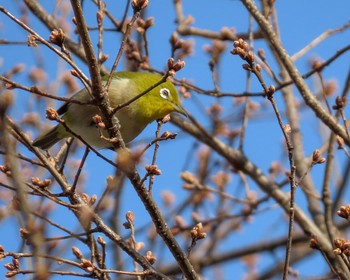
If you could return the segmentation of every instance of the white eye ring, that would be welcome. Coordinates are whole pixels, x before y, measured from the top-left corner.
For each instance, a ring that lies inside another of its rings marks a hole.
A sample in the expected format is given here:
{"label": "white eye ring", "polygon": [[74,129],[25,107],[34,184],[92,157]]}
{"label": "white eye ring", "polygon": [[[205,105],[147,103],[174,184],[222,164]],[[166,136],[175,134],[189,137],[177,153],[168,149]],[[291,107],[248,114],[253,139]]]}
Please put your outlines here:
{"label": "white eye ring", "polygon": [[161,88],[160,91],[160,96],[163,98],[168,100],[170,96],[170,90],[167,88]]}

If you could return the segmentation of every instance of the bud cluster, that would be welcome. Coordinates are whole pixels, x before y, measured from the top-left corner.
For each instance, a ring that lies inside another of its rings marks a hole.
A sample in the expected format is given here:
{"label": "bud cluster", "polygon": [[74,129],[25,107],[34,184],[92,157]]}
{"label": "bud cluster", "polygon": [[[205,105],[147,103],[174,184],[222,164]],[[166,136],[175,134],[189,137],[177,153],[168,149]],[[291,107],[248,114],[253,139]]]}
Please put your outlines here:
{"label": "bud cluster", "polygon": [[6,273],[6,277],[9,278],[10,278],[18,274],[19,270],[19,259],[15,257],[12,259],[12,263],[10,263],[4,264],[4,267],[10,271]]}
{"label": "bud cluster", "polygon": [[145,168],[147,172],[150,176],[159,175],[161,175],[161,171],[158,167],[157,165],[146,165]]}
{"label": "bud cluster", "polygon": [[75,247],[72,247],[72,251],[76,258],[81,261],[80,263],[80,267],[84,269],[86,271],[90,273],[92,273],[94,270],[95,269],[93,263],[90,261],[84,258],[82,253],[79,248]]}
{"label": "bud cluster", "polygon": [[193,240],[197,240],[206,238],[206,234],[207,235],[204,231],[203,233],[203,227],[202,223],[199,223],[194,227],[193,228],[190,233],[191,233],[191,236]]}
{"label": "bud cluster", "polygon": [[134,10],[134,12],[139,12],[144,9],[148,6],[148,2],[150,1],[146,0],[132,0],[132,6]]}
{"label": "bud cluster", "polygon": [[62,29],[58,28],[60,29],[54,29],[51,33],[49,38],[50,42],[60,47],[63,45],[66,37],[65,34]]}
{"label": "bud cluster", "polygon": [[84,193],[83,192],[82,197],[83,201],[88,205],[90,206],[94,205],[97,200],[97,196],[96,194],[92,195],[92,196],[91,198],[88,194]]}
{"label": "bud cluster", "polygon": [[179,59],[176,63],[174,59],[175,58],[169,58],[168,61],[168,67],[169,75],[171,76],[175,76],[175,73],[181,70],[185,66],[185,62],[180,60]]}
{"label": "bud cluster", "polygon": [[134,227],[135,217],[134,213],[132,211],[128,211],[125,216],[127,221],[123,223],[123,225],[126,229],[130,229],[130,228]]}
{"label": "bud cluster", "polygon": [[27,46],[33,47],[37,47],[38,46],[38,42],[37,44],[38,37],[37,36],[33,34],[29,34],[27,38]]}
{"label": "bud cluster", "polygon": [[153,265],[156,261],[157,259],[155,255],[153,255],[152,251],[147,251],[145,257],[148,262]]}
{"label": "bud cluster", "polygon": [[345,205],[347,206],[341,206],[339,210],[337,211],[337,215],[349,221],[350,223],[350,205]]}
{"label": "bud cluster", "polygon": [[325,162],[326,162],[326,158],[322,157],[321,158],[321,153],[318,149],[314,151],[312,157],[312,164],[321,164]]}
{"label": "bud cluster", "polygon": [[141,18],[140,17],[137,21],[137,25],[138,27],[136,29],[138,33],[144,34],[150,27],[154,25],[154,19],[155,18],[151,17],[145,20]]}
{"label": "bud cluster", "polygon": [[[254,54],[250,49],[249,51],[249,46],[247,42],[240,38],[240,39],[234,41],[233,46],[234,44],[234,48],[235,49],[231,50],[231,54],[235,55],[239,55],[241,59],[245,60],[248,64],[249,65],[245,64],[243,65],[243,68],[247,70],[246,68],[252,67],[254,64],[254,59],[255,61]],[[248,65],[246,66],[244,66],[244,65]]]}
{"label": "bud cluster", "polygon": [[134,41],[130,40],[126,45],[125,53],[128,60],[130,60],[137,63],[136,64],[141,68],[144,69],[148,69],[149,67],[149,61],[148,56],[144,55],[141,54],[137,45]]}
{"label": "bud cluster", "polygon": [[36,177],[32,177],[31,182],[32,180],[32,184],[39,187],[40,188],[45,188],[49,186],[52,182],[51,179],[49,179],[41,180],[40,178]]}
{"label": "bud cluster", "polygon": [[350,256],[350,241],[341,238],[337,238],[334,240],[334,244],[336,248],[333,250],[335,254],[339,255],[341,254],[345,254],[346,256]]}
{"label": "bud cluster", "polygon": [[331,107],[335,110],[340,110],[345,108],[348,103],[348,100],[346,96],[341,96],[343,97],[337,96],[335,100],[335,105],[334,105]]}
{"label": "bud cluster", "polygon": [[46,111],[46,118],[50,120],[60,120],[60,118],[56,110],[51,107],[49,107]]}
{"label": "bud cluster", "polygon": [[180,40],[177,32],[173,32],[169,40],[170,43],[172,47],[173,52],[178,49],[181,49],[184,45],[184,43],[185,41],[181,39]]}
{"label": "bud cluster", "polygon": [[177,133],[169,132],[170,131],[165,131],[161,136],[161,138],[168,139],[175,139],[177,135]]}
{"label": "bud cluster", "polygon": [[169,40],[172,50],[172,55],[175,55],[175,51],[176,53],[176,57],[179,59],[183,59],[187,56],[193,53],[193,42],[190,40],[186,40],[188,41],[179,38],[179,36],[177,32],[173,32]]}
{"label": "bud cluster", "polygon": [[101,116],[96,114],[96,115],[92,117],[93,122],[95,123],[97,128],[102,129],[106,128],[105,127],[105,123],[103,121]]}

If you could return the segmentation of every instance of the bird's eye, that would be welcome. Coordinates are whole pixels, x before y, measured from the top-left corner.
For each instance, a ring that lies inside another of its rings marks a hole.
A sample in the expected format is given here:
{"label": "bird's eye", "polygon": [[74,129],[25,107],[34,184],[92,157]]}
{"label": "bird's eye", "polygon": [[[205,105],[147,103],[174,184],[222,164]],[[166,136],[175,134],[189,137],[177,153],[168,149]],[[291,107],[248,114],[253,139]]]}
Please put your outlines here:
{"label": "bird's eye", "polygon": [[165,88],[161,88],[160,91],[160,96],[163,98],[168,100],[170,95],[170,93],[169,89]]}

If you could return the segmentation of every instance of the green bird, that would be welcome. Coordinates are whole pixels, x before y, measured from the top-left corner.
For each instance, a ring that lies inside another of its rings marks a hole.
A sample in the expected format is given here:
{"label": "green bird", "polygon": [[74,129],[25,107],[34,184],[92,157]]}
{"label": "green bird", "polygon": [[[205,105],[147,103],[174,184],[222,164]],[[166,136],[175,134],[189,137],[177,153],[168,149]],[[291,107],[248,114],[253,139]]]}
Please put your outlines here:
{"label": "green bird", "polygon": [[[157,86],[135,101],[119,110],[115,114],[119,121],[120,125],[120,132],[125,143],[129,143],[142,132],[147,125],[155,120],[160,119],[172,112],[177,112],[186,115],[185,111],[180,104],[177,90],[171,81],[167,81]],[[89,104],[80,104],[67,102],[57,111],[61,116],[65,124],[74,134],[78,135],[82,138],[90,145],[97,148],[113,148],[112,144],[101,136],[93,119],[94,115],[100,115],[97,105]],[[156,74],[144,72],[118,72],[113,74],[113,78],[108,89],[108,96],[111,108],[116,108],[117,106],[130,100],[161,80],[162,76]],[[65,138],[74,136],[60,123],[47,132],[41,135],[33,141],[33,145],[44,150],[48,149],[57,142]],[[82,89],[73,96],[72,100],[89,103],[93,99],[88,93],[86,89]],[[102,129],[102,135],[108,138],[109,136],[106,129]],[[103,80],[104,85],[109,77],[105,76]]]}

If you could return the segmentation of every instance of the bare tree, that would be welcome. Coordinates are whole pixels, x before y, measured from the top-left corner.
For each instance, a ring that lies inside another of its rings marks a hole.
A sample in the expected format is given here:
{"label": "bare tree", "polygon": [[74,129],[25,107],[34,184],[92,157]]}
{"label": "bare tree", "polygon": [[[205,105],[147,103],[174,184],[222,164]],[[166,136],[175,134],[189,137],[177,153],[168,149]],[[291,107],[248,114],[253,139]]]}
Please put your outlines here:
{"label": "bare tree", "polygon": [[[174,29],[168,34],[168,42],[160,42],[150,34],[157,23],[147,0],[136,0],[114,3],[99,1],[58,1],[47,8],[45,1],[23,0],[0,6],[0,23],[13,31],[13,39],[0,38],[0,48],[12,48],[19,50],[3,57],[11,66],[1,70],[0,105],[0,215],[3,226],[0,231],[0,257],[6,270],[1,275],[10,278],[28,274],[30,279],[54,279],[56,275],[72,277],[104,279],[232,279],[241,277],[244,270],[246,279],[304,278],[302,265],[312,255],[313,276],[323,279],[350,279],[349,244],[346,235],[350,214],[350,205],[347,205],[350,139],[346,117],[347,100],[350,84],[350,69],[345,57],[349,53],[350,45],[343,46],[333,39],[334,34],[345,37],[350,23],[325,31],[294,54],[289,54],[282,42],[275,1],[262,0],[258,4],[251,0],[242,0],[248,24],[247,30],[238,31],[223,24],[220,31],[200,29],[195,24],[193,17],[186,15],[186,4],[179,0],[173,0]],[[113,73],[118,69],[153,72],[164,76],[159,84],[171,79],[188,106],[188,118],[174,114],[157,121],[154,140],[126,145],[118,129],[118,120],[106,94]],[[55,109],[63,102],[74,102],[69,97],[79,89],[79,82],[93,97],[115,151],[102,151],[90,146],[78,134],[45,151],[33,146],[32,139],[55,122],[64,123]],[[199,55],[193,52],[195,43],[204,42],[208,69],[200,69],[184,63]],[[334,41],[330,57],[309,59],[308,52],[318,45],[330,40]],[[221,91],[221,78],[231,71],[222,65],[229,60],[232,67],[232,83],[245,90]],[[212,87],[200,87],[188,73],[200,71],[211,77]],[[156,67],[151,54],[160,50],[170,55]],[[296,60],[309,60],[309,70],[304,73],[296,67]],[[325,74],[325,68],[338,70],[340,84]],[[176,162],[172,157],[176,148],[181,154],[181,162]],[[305,118],[309,120],[315,130],[309,133]],[[266,146],[260,142],[267,134],[271,136]],[[158,1],[149,1],[154,5],[166,5]],[[346,65],[339,69],[338,61]],[[106,179],[105,170],[112,173]],[[18,234],[10,239],[10,232]],[[42,117],[45,110],[47,121]]]}

